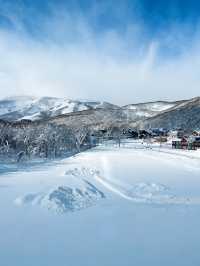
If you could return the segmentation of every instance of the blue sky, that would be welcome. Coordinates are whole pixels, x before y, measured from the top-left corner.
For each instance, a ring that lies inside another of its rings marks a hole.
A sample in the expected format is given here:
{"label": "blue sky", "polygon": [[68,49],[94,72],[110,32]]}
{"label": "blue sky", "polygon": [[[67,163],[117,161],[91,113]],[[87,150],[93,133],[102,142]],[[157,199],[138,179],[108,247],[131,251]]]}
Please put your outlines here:
{"label": "blue sky", "polygon": [[[196,0],[114,0],[31,0],[0,0],[0,55],[3,59],[0,63],[0,89],[3,96],[17,94],[46,95],[73,98],[85,98],[105,100],[121,104],[130,102],[145,101],[157,99],[165,99],[172,100],[197,96],[200,83],[198,68],[200,55],[199,48],[199,32],[200,2]],[[120,95],[123,88],[124,94]]]}
{"label": "blue sky", "polygon": [[200,6],[200,2],[196,0],[143,0],[60,0],[0,0],[0,22],[1,27],[15,31],[19,30],[16,21],[20,22],[24,30],[35,38],[39,38],[46,37],[44,30],[44,22],[47,20],[55,19],[55,13],[65,11],[71,14],[74,18],[81,17],[88,23],[93,31],[97,34],[101,34],[109,30],[115,30],[123,35],[129,25],[137,23],[141,24],[141,36],[149,39],[162,37],[162,32],[169,32],[174,27],[182,26],[182,35],[186,38],[190,38],[196,31],[199,24]]}

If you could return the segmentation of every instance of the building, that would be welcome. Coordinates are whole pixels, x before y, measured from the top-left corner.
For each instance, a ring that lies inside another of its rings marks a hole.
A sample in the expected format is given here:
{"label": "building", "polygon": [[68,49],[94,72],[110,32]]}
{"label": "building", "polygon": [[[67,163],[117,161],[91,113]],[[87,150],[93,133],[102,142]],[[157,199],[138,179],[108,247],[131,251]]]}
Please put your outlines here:
{"label": "building", "polygon": [[180,139],[172,140],[172,148],[176,149],[180,149],[197,150],[199,147],[200,149],[200,136],[197,137],[192,135],[188,138],[184,137]]}
{"label": "building", "polygon": [[192,132],[192,136],[196,136],[196,137],[200,136],[200,131],[196,130]]}

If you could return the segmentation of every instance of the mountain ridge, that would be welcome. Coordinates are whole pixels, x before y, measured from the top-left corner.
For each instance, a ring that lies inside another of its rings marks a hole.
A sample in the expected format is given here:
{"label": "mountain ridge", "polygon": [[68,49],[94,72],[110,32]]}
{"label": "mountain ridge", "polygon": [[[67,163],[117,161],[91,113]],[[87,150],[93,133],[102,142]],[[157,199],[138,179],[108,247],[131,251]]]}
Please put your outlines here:
{"label": "mountain ridge", "polygon": [[5,121],[14,122],[25,120],[55,123],[65,123],[70,126],[74,124],[79,125],[96,124],[104,126],[107,123],[115,125],[124,125],[136,128],[146,129],[154,127],[176,128],[180,127],[187,128],[200,128],[200,97],[195,97],[189,100],[171,101],[155,101],[132,104],[122,106],[118,106],[111,103],[98,101],[70,100],[66,98],[46,97],[20,96],[16,97],[11,97],[1,100],[0,101],[0,119]]}

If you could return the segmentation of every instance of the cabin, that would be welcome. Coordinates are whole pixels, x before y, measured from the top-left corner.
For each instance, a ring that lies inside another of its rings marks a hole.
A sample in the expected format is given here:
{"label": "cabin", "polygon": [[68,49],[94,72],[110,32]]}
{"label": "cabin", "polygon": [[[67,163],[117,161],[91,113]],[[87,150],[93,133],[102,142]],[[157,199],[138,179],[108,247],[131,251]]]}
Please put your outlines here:
{"label": "cabin", "polygon": [[185,131],[182,129],[178,129],[177,132],[177,138],[183,138],[185,134]]}
{"label": "cabin", "polygon": [[138,137],[141,139],[143,139],[152,137],[152,135],[150,131],[143,130],[139,130],[139,131]]}
{"label": "cabin", "polygon": [[158,137],[167,136],[168,132],[170,131],[164,128],[152,128],[150,131],[152,136],[154,137]]}
{"label": "cabin", "polygon": [[172,148],[179,149],[198,150],[196,149],[200,148],[200,136],[196,137],[195,136],[191,136],[188,138],[184,137],[181,139],[173,140],[172,143]]}
{"label": "cabin", "polygon": [[200,136],[200,131],[196,130],[195,129],[192,133],[192,136],[196,136],[196,137]]}
{"label": "cabin", "polygon": [[182,137],[181,139],[172,140],[172,148],[179,149],[188,149],[188,145],[189,143],[187,138],[186,137]]}
{"label": "cabin", "polygon": [[159,137],[154,137],[154,140],[159,143],[161,144],[162,143],[166,143],[168,140],[166,136],[157,136]]}
{"label": "cabin", "polygon": [[200,148],[200,136],[196,137],[195,138],[193,142],[193,146],[197,149]]}
{"label": "cabin", "polygon": [[125,128],[123,131],[123,135],[124,135],[128,138],[134,138],[134,139],[138,138],[138,134],[139,135],[137,131],[133,129],[130,128],[126,130]]}

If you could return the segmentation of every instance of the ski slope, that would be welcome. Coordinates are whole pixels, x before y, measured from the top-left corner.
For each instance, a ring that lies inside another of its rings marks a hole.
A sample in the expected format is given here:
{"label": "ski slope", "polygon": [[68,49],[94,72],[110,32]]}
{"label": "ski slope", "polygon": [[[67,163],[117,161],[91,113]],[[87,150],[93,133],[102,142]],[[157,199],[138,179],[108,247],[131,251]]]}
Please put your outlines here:
{"label": "ski slope", "polygon": [[106,266],[159,265],[187,265],[198,266],[200,262],[199,248],[200,240],[199,226],[200,220],[200,157],[198,151],[173,151],[166,147],[160,148],[156,146],[148,150],[142,143],[126,143],[119,148],[111,142],[107,144],[65,159],[41,164],[12,166],[11,172],[7,165],[0,177],[0,257],[3,266],[12,265],[28,266],[37,265],[56,265],[85,266],[102,265]]}

